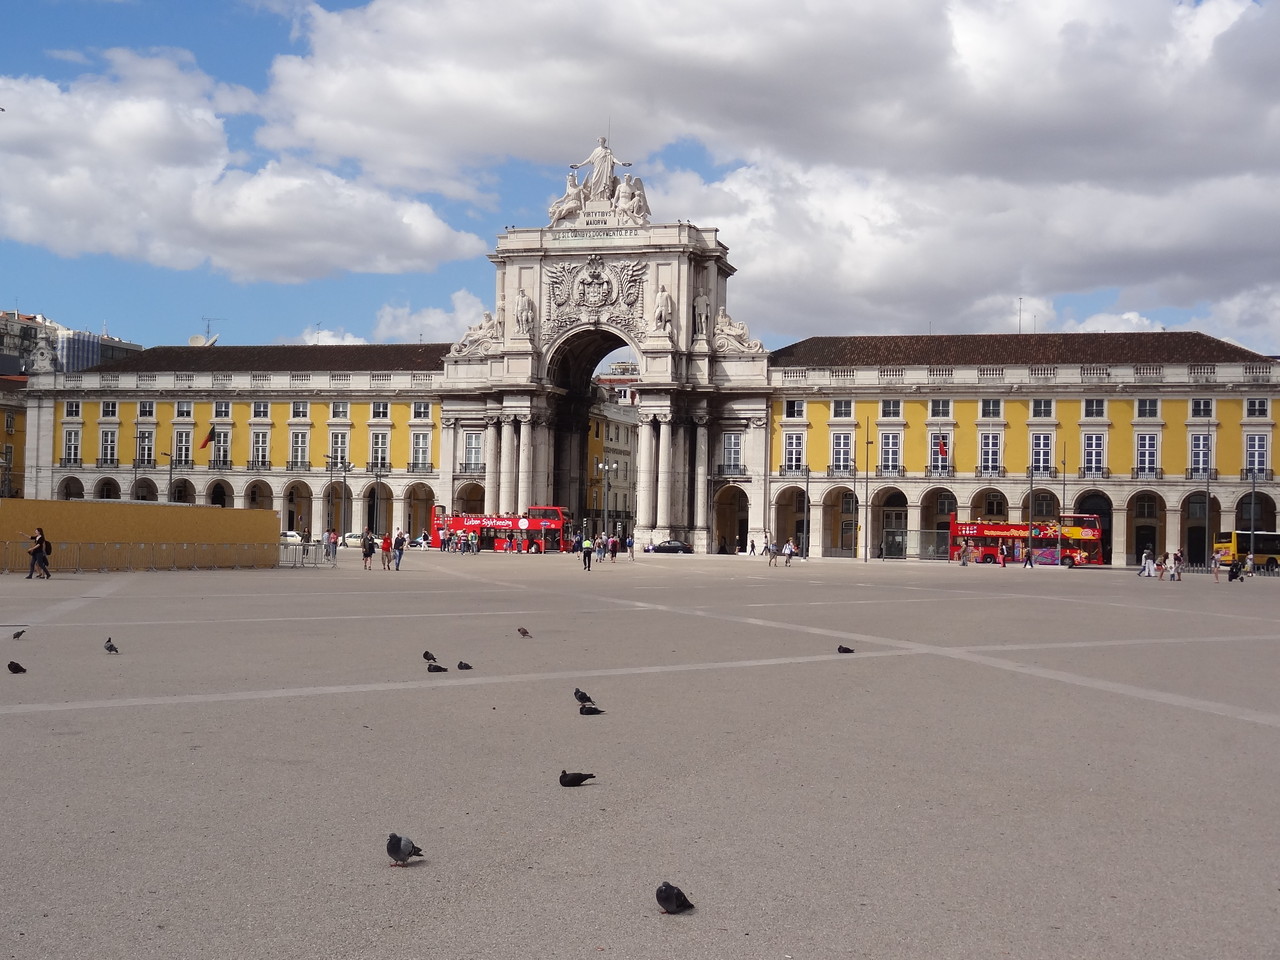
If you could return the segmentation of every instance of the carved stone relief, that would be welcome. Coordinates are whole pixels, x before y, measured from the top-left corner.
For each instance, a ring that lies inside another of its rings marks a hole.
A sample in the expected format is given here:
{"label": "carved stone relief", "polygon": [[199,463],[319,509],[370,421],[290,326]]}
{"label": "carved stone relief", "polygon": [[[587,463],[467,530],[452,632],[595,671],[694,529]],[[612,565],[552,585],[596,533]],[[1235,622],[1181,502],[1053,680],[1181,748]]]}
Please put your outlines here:
{"label": "carved stone relief", "polygon": [[563,261],[550,264],[547,270],[547,307],[543,324],[551,331],[559,331],[581,323],[599,324],[606,323],[625,330],[637,339],[643,339],[646,333],[643,311],[643,279],[648,270],[648,265],[638,261],[616,261],[608,264],[600,255],[593,255],[584,262]]}

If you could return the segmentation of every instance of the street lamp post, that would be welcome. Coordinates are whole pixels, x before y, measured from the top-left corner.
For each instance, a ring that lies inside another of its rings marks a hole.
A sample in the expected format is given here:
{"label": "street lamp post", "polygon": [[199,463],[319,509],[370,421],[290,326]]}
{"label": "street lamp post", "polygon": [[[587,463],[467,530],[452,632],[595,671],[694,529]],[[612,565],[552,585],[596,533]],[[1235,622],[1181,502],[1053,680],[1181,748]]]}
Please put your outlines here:
{"label": "street lamp post", "polygon": [[352,468],[352,464],[344,458],[331,454],[325,454],[324,458],[328,462],[331,480],[330,481],[330,488],[332,492],[333,473],[336,469],[342,473],[343,487],[340,491],[337,516],[338,533],[340,546],[346,546],[346,532],[343,528],[345,524],[345,497],[347,485],[347,474]]}
{"label": "street lamp post", "polygon": [[168,472],[168,484],[166,490],[166,502],[172,502],[173,480],[173,458],[170,452],[159,452],[158,456],[164,456],[169,461]]}
{"label": "street lamp post", "polygon": [[[375,522],[379,520],[380,491],[381,481],[388,474],[384,471],[382,463],[377,463],[371,471],[375,483],[372,494],[372,503],[374,518]],[[389,518],[388,529],[388,534],[390,531],[390,520]]]}
{"label": "street lamp post", "polygon": [[869,485],[872,467],[872,448],[874,441],[869,435],[866,441],[867,453],[865,463],[864,498],[864,502],[862,506],[864,531],[864,562],[869,562],[870,549],[869,544],[871,515],[869,497]]}
{"label": "street lamp post", "polygon": [[1058,543],[1057,548],[1059,565],[1061,566],[1063,561],[1062,524],[1063,522],[1063,515],[1067,514],[1066,491],[1067,484],[1066,469],[1067,462],[1066,457],[1066,443],[1064,439],[1063,446],[1063,455],[1061,463],[1062,467],[1062,496],[1060,504],[1060,513],[1058,527]]}
{"label": "street lamp post", "polygon": [[804,535],[803,553],[802,558],[806,560],[809,558],[809,549],[811,525],[810,478],[811,471],[807,464],[804,469],[805,473],[805,512]]}
{"label": "street lamp post", "polygon": [[606,539],[606,544],[609,536],[608,518],[609,504],[609,497],[611,489],[610,473],[616,468],[605,462],[597,464],[597,471],[602,475],[604,482],[603,498],[604,496],[602,520],[603,535]]}
{"label": "street lamp post", "polygon": [[1257,470],[1256,466],[1251,466],[1249,470],[1251,482],[1250,513],[1250,542],[1249,555],[1256,556],[1255,546],[1257,509],[1256,504],[1256,492]]}

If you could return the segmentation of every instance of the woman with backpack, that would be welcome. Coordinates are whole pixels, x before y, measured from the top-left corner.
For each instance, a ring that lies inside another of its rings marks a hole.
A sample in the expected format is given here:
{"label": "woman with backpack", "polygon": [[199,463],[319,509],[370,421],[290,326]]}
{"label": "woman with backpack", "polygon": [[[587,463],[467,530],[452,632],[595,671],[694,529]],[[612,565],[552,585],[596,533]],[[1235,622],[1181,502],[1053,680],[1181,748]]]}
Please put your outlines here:
{"label": "woman with backpack", "polygon": [[50,579],[51,575],[48,564],[48,556],[52,548],[46,539],[42,527],[37,527],[35,533],[28,537],[34,542],[32,546],[28,551],[30,558],[29,572],[26,578],[31,579],[39,567],[38,579]]}

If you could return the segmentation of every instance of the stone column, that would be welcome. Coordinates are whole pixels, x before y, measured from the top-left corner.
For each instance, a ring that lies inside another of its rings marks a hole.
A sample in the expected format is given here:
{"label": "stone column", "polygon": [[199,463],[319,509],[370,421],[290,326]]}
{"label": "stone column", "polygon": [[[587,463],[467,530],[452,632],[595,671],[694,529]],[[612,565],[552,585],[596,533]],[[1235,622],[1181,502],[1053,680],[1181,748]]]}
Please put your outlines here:
{"label": "stone column", "polygon": [[518,475],[518,491],[516,512],[522,514],[528,511],[533,475],[533,433],[534,429],[533,418],[528,415],[519,416],[520,423]]}
{"label": "stone column", "polygon": [[486,417],[484,448],[485,462],[485,489],[484,510],[487,515],[497,514],[499,507],[499,441],[498,422],[496,417]]}
{"label": "stone column", "polygon": [[696,432],[694,458],[694,488],[693,492],[694,514],[693,519],[695,550],[706,552],[709,543],[708,514],[710,493],[709,486],[708,438],[707,417],[701,415],[693,417]]}
{"label": "stone column", "polygon": [[645,416],[640,419],[638,426],[636,478],[636,527],[648,534],[652,533],[654,522],[654,453],[653,424],[651,419]]}
{"label": "stone column", "polygon": [[[1113,507],[1112,512],[1111,543],[1111,565],[1116,566],[1123,566],[1129,563],[1128,527],[1129,523],[1128,513],[1126,509]],[[1134,558],[1135,563],[1140,560],[1140,556]]]}
{"label": "stone column", "polygon": [[[454,477],[457,464],[456,455],[456,418],[448,417],[441,420],[442,426],[440,476],[440,488],[437,501],[442,503],[447,513],[454,514]],[[363,523],[352,528],[358,530],[363,529]],[[340,532],[340,536],[346,532]]]}
{"label": "stone column", "polygon": [[1168,552],[1171,557],[1181,544],[1182,533],[1181,526],[1181,505],[1166,508],[1163,536],[1163,540],[1165,544],[1164,551]]}
{"label": "stone column", "polygon": [[[919,501],[908,504],[908,514],[907,521],[908,533],[907,554],[909,558],[913,556],[920,557],[923,552],[922,538],[924,534],[923,525],[923,504]],[[915,531],[915,539],[914,550],[912,543],[912,531]]]}
{"label": "stone column", "polygon": [[657,465],[656,505],[655,529],[663,539],[670,537],[673,477],[674,479],[672,440],[672,414],[666,413],[658,415],[659,433],[656,455]]}
{"label": "stone column", "polygon": [[515,427],[515,416],[508,414],[501,416],[501,439],[499,497],[499,512],[504,514],[513,513],[516,509],[516,469],[517,465]]}
{"label": "stone column", "polygon": [[[325,520],[326,516],[326,501],[322,491],[317,494],[313,494],[311,507],[309,528],[314,541],[318,538],[318,534],[326,528]],[[244,506],[246,499],[242,492],[235,497],[237,507]]]}
{"label": "stone column", "polygon": [[769,446],[767,430],[767,419],[763,417],[754,417],[749,420],[744,439],[743,461],[754,483],[745,487],[750,493],[748,535],[763,543],[776,538],[778,533],[773,527],[775,518],[770,503],[771,494],[769,474]]}
{"label": "stone column", "polygon": [[547,496],[547,474],[550,457],[548,427],[545,419],[539,417],[532,425],[533,461],[533,477],[530,495],[530,504],[546,505],[550,502]]}

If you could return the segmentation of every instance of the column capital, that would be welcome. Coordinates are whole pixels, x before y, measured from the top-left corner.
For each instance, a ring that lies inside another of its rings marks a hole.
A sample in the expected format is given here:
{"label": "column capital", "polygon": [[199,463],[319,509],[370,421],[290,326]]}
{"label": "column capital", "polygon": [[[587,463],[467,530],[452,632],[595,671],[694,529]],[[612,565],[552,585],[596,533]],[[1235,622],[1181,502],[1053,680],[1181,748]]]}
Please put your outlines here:
{"label": "column capital", "polygon": [[704,414],[698,414],[691,417],[692,422],[699,427],[705,427],[709,424],[710,417]]}
{"label": "column capital", "polygon": [[655,415],[654,419],[661,424],[670,424],[673,420],[673,415],[669,413],[661,413]]}
{"label": "column capital", "polygon": [[457,425],[458,419],[455,417],[442,417],[441,422],[442,426],[451,428]]}

